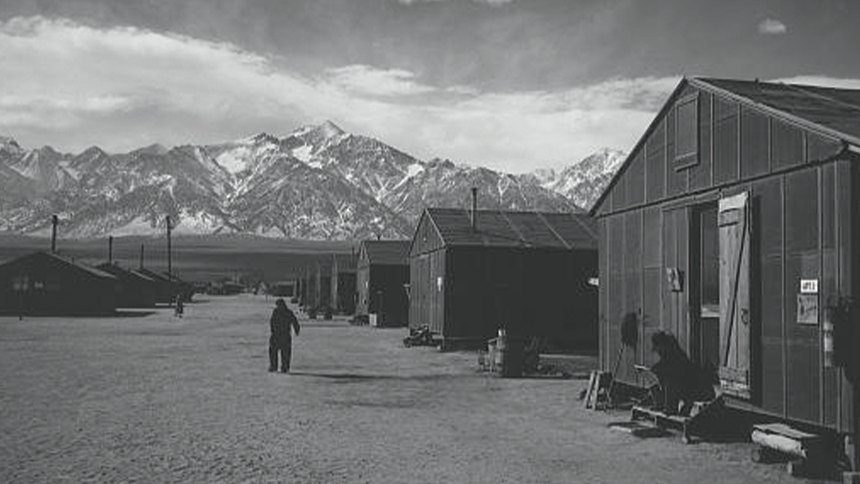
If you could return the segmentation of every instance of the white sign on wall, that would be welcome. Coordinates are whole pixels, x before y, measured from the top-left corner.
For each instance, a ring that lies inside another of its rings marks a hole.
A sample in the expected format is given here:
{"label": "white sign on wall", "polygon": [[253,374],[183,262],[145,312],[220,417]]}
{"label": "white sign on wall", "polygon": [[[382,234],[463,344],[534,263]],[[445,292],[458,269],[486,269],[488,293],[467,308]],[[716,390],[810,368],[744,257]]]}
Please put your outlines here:
{"label": "white sign on wall", "polygon": [[818,279],[801,279],[800,284],[800,292],[803,294],[818,294]]}

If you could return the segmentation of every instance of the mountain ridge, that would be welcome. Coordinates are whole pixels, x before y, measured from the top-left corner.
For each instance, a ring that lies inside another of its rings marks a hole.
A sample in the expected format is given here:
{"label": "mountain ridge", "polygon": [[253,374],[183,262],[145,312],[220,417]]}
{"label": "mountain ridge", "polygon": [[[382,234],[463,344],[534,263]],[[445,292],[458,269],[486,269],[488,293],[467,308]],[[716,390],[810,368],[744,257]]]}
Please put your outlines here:
{"label": "mountain ridge", "polygon": [[515,175],[438,159],[423,161],[371,137],[349,133],[329,120],[319,125],[305,125],[281,137],[260,133],[233,141],[203,145],[186,144],[168,148],[156,143],[124,153],[111,154],[94,145],[79,153],[61,153],[48,146],[26,151],[12,137],[0,136],[0,231],[44,236],[50,229],[50,215],[59,213],[66,237],[83,238],[111,235],[148,235],[163,231],[165,215],[170,215],[178,234],[217,234],[244,233],[294,239],[333,240],[411,237],[414,224],[425,206],[468,206],[469,187],[479,187],[479,208],[546,211],[582,211],[599,193],[623,158],[623,153],[606,149],[561,171],[547,170]]}

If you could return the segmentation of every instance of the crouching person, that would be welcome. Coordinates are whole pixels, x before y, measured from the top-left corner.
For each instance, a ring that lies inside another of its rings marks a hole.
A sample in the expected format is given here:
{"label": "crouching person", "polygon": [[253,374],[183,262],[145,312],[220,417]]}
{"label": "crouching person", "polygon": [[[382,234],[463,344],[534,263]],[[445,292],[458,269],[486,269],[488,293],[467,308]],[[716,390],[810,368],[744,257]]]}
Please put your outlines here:
{"label": "crouching person", "polygon": [[269,343],[269,371],[274,372],[278,370],[279,354],[280,356],[280,371],[287,374],[290,370],[291,354],[291,327],[294,331],[297,337],[300,331],[298,320],[295,315],[287,306],[283,298],[279,298],[276,302],[276,306],[270,318],[270,325],[271,333]]}

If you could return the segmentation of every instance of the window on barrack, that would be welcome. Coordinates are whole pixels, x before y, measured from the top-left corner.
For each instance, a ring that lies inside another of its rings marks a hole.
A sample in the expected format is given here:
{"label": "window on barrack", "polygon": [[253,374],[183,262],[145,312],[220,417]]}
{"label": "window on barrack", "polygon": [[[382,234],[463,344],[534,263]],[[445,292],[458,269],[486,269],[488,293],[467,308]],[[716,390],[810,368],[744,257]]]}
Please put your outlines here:
{"label": "window on barrack", "polygon": [[688,167],[698,163],[698,156],[699,142],[698,135],[699,131],[698,126],[698,95],[694,94],[683,98],[678,101],[675,106],[676,113],[675,120],[675,130],[676,148],[674,164],[676,170]]}

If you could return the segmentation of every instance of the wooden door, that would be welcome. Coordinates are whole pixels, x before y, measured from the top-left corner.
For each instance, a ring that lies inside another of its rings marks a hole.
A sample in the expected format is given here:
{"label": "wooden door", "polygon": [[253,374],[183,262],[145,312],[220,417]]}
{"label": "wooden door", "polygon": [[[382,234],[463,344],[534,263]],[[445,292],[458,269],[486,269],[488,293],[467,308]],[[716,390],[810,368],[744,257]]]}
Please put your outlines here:
{"label": "wooden door", "polygon": [[720,363],[719,373],[722,390],[728,394],[748,399],[751,395],[750,373],[751,363],[750,331],[751,321],[749,289],[750,283],[749,265],[750,255],[750,232],[749,199],[747,192],[719,200],[720,290]]}

